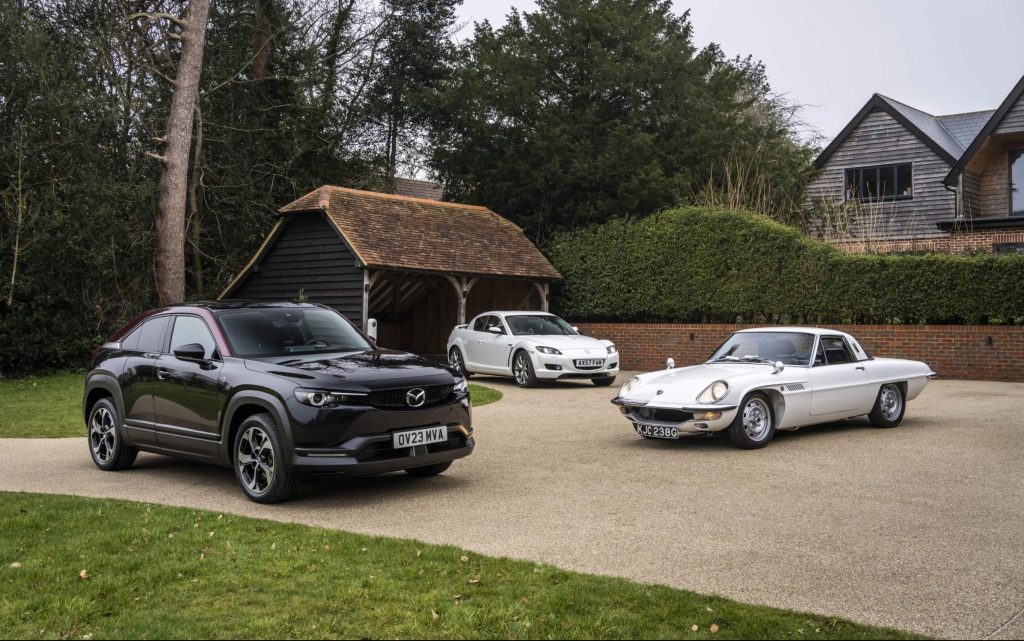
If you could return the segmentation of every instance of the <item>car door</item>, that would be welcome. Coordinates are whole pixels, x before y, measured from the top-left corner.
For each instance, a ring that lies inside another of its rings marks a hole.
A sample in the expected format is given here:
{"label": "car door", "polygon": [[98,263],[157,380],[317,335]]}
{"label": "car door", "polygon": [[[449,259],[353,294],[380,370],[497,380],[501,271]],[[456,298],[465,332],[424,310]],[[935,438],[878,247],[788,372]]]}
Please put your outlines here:
{"label": "car door", "polygon": [[164,345],[170,318],[166,316],[159,316],[145,321],[121,342],[122,349],[129,352],[120,381],[125,414],[124,421],[130,443],[141,446],[156,446],[155,425],[156,419],[154,406],[153,387],[156,380],[156,361]]}
{"label": "car door", "polygon": [[868,384],[868,379],[864,364],[858,361],[842,336],[820,336],[814,364],[809,373],[809,378],[812,385],[811,402],[811,415],[816,416],[854,412],[863,407],[863,400]]}
{"label": "car door", "polygon": [[[481,370],[502,373],[510,373],[509,353],[512,346],[512,341],[507,329],[500,316],[490,314],[487,318],[485,331],[478,334],[479,337],[477,347]],[[495,333],[493,329],[497,330],[501,333]]]}
{"label": "car door", "polygon": [[[220,379],[223,367],[213,335],[202,318],[192,315],[178,315],[174,317],[168,351],[160,355],[156,362],[156,378],[153,392],[157,439],[161,449],[208,458],[216,457],[219,437],[222,396]],[[190,344],[199,344],[206,350],[202,359],[184,359],[174,355],[174,350]]]}
{"label": "car door", "polygon": [[484,314],[475,318],[473,322],[468,326],[464,335],[464,344],[466,365],[471,370],[478,371],[481,363],[481,351],[479,348],[481,344],[480,340],[485,333],[489,315]]}

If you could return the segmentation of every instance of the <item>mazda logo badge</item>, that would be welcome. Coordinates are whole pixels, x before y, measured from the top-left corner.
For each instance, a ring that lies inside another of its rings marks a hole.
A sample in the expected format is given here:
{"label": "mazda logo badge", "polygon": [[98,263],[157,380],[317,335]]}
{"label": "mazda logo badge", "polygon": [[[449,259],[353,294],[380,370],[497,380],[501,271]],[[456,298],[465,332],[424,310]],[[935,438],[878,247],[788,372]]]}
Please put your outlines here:
{"label": "mazda logo badge", "polygon": [[406,402],[409,407],[421,407],[425,402],[426,398],[426,394],[425,390],[419,388],[409,389],[406,395]]}

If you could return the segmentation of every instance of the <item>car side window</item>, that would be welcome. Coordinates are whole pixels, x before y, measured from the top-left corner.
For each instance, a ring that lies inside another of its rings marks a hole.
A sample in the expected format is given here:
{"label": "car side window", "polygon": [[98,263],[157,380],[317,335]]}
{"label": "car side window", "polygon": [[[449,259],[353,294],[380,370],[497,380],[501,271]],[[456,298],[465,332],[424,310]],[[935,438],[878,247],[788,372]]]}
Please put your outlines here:
{"label": "car side window", "polygon": [[826,362],[830,365],[849,363],[856,361],[851,352],[844,339],[840,337],[829,337],[823,336],[821,339],[821,345],[824,351]]}
{"label": "car side window", "polygon": [[126,337],[120,341],[120,346],[122,350],[129,351],[137,351],[140,338],[142,331],[142,325],[140,325]]}
{"label": "car side window", "polygon": [[825,359],[825,355],[821,344],[819,341],[815,355],[813,366],[822,366],[827,364]]}
{"label": "car side window", "polygon": [[199,317],[182,315],[175,317],[175,321],[171,341],[171,353],[183,346],[191,344],[198,344],[203,346],[205,351],[204,359],[217,359],[216,343],[206,324]]}
{"label": "car side window", "polygon": [[487,319],[490,318],[485,315],[477,318],[474,322],[473,327],[473,331],[480,332],[486,332]]}
{"label": "car side window", "polygon": [[170,319],[166,316],[151,319],[145,322],[141,328],[137,350],[146,353],[160,353],[164,351],[164,341],[168,324]]}

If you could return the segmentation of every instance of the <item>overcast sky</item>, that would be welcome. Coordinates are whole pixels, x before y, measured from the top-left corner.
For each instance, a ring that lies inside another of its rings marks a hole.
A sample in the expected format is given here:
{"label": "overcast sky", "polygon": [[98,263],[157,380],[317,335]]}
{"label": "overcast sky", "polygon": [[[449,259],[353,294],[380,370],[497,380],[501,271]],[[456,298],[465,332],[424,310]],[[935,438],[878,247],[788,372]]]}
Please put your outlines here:
{"label": "overcast sky", "polygon": [[[1024,73],[1024,0],[806,0],[693,0],[673,2],[678,13],[690,8],[696,43],[701,46],[716,41],[730,56],[750,54],[764,62],[774,89],[807,106],[804,119],[828,138],[834,137],[876,91],[936,115],[996,108]],[[502,24],[511,7],[532,11],[536,4],[528,0],[466,0],[459,13],[465,22],[487,19],[495,26]]]}

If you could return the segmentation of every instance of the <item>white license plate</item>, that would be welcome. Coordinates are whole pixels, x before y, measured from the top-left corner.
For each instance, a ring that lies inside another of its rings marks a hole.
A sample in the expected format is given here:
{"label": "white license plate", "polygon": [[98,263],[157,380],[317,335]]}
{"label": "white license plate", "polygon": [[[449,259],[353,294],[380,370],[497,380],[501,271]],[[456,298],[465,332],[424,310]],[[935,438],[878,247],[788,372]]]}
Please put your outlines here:
{"label": "white license plate", "polygon": [[637,423],[634,426],[636,432],[640,435],[652,438],[671,439],[679,439],[678,429],[674,427],[668,427]]}
{"label": "white license plate", "polygon": [[576,367],[590,367],[603,366],[605,360],[601,359],[581,359],[575,361]]}
{"label": "white license plate", "polygon": [[393,447],[396,449],[401,449],[442,442],[447,441],[447,427],[441,426],[414,430],[393,433]]}

